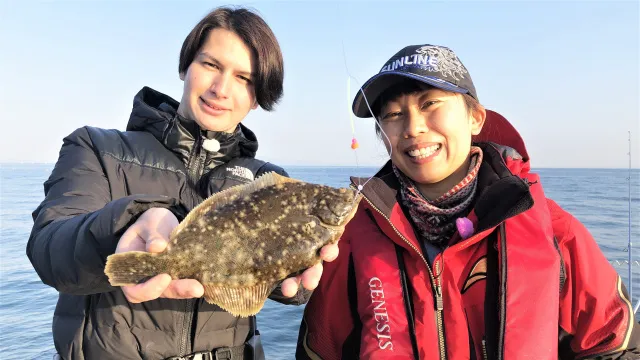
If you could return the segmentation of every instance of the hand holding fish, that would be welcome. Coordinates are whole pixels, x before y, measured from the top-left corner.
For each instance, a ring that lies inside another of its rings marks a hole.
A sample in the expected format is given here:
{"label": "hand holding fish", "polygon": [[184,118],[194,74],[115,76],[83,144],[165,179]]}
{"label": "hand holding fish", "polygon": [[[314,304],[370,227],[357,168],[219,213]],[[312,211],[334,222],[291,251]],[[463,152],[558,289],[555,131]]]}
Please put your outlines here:
{"label": "hand holding fish", "polygon": [[[282,294],[286,297],[293,297],[297,293],[300,283],[306,290],[314,290],[318,285],[323,271],[323,267],[322,263],[318,263],[304,271],[301,275],[286,279],[282,282],[281,287]],[[324,261],[330,262],[334,260],[338,257],[339,252],[337,243],[335,244],[328,244],[322,247],[320,253],[320,258]]]}
{"label": "hand holding fish", "polygon": [[[311,290],[316,288],[321,277],[323,261],[333,261],[338,255],[338,241],[350,219],[354,216],[362,195],[352,189],[332,187],[304,182],[269,172],[252,182],[216,193],[191,210],[180,224],[167,210],[155,209],[150,215],[144,214],[125,234],[118,247],[118,253],[108,257],[105,271],[112,286],[122,286],[128,298],[140,302],[163,296],[176,298],[203,296],[208,303],[215,304],[237,316],[247,317],[259,312],[267,298],[280,285],[281,293],[287,297],[295,296],[300,285]],[[155,246],[159,238],[162,245]]]}
{"label": "hand holding fish", "polygon": [[[152,253],[159,253],[164,251],[168,244],[168,239],[171,232],[179,223],[177,218],[170,211],[163,208],[152,208],[143,213],[140,217],[122,236],[116,249],[116,253],[131,251],[146,251]],[[204,294],[204,287],[197,280],[191,279],[172,280],[169,274],[159,274],[145,282],[137,285],[122,286],[123,291],[129,302],[136,303],[153,300],[159,297],[181,299],[200,297]],[[309,268],[301,275],[284,280],[281,289],[284,296],[289,297],[295,296],[301,283],[303,287],[309,290],[314,290],[318,284],[323,270],[321,262]],[[320,256],[323,261],[334,261],[338,254],[338,246],[334,244],[328,244],[321,249]]]}
{"label": "hand holding fish", "polygon": [[[143,213],[133,225],[129,227],[119,240],[115,253],[119,253],[131,251],[146,251],[152,253],[159,253],[164,251],[168,244],[169,234],[179,223],[175,215],[165,208],[151,208]],[[204,294],[204,289],[201,283],[193,279],[172,280],[169,274],[159,274],[144,282],[136,285],[122,286],[122,290],[129,302],[136,303],[153,300],[159,297],[181,299],[200,297]]]}

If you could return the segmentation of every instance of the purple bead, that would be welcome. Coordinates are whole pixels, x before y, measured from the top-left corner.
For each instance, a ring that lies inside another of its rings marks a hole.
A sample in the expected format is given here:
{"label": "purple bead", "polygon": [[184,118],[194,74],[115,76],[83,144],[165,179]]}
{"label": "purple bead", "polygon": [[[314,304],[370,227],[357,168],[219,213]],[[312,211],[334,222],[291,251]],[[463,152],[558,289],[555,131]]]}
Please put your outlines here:
{"label": "purple bead", "polygon": [[473,235],[474,231],[474,229],[472,221],[465,217],[461,218],[456,219],[456,226],[460,235],[462,239],[466,239]]}

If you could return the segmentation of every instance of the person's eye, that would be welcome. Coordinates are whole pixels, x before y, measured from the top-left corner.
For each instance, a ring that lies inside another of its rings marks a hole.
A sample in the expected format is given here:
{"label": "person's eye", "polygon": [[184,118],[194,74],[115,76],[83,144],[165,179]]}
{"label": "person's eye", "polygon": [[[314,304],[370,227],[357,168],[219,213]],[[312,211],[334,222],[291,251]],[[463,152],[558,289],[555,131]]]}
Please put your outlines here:
{"label": "person's eye", "polygon": [[398,111],[393,111],[395,112],[390,112],[386,114],[382,117],[382,120],[389,121],[396,119],[402,115],[402,112]]}
{"label": "person's eye", "polygon": [[436,100],[429,100],[425,102],[424,102],[421,108],[423,110],[424,110],[437,103],[439,102]]}

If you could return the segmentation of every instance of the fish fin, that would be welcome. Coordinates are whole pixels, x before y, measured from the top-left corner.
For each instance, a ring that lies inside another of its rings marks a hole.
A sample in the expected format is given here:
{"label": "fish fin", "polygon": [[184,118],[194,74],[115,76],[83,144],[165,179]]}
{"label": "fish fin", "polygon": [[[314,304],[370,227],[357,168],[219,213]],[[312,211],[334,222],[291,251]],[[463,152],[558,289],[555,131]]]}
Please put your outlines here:
{"label": "fish fin", "polygon": [[119,253],[108,256],[104,272],[108,277],[109,281],[112,286],[119,286],[136,285],[154,276],[162,273],[163,263],[162,257],[158,255],[141,251],[131,251],[129,252]]}
{"label": "fish fin", "polygon": [[235,316],[246,317],[255,315],[261,310],[269,295],[276,286],[273,284],[259,284],[254,286],[238,287],[234,288],[221,286],[209,285],[204,284],[204,297],[207,302],[218,306]]}
{"label": "fish fin", "polygon": [[214,194],[205,200],[189,212],[183,221],[174,229],[170,235],[170,240],[193,221],[198,218],[203,214],[209,211],[230,203],[240,197],[243,197],[258,190],[271,186],[288,183],[296,183],[302,181],[280,175],[274,172],[268,172],[250,183],[234,186]]}

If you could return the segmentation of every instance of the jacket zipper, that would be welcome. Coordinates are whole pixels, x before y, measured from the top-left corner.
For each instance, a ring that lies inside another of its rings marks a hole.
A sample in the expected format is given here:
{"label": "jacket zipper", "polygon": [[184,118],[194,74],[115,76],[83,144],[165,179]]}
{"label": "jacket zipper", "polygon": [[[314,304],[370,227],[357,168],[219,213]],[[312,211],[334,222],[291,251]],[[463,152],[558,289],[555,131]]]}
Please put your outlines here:
{"label": "jacket zipper", "polygon": [[189,167],[188,172],[191,183],[195,187],[201,175],[205,153],[202,147],[202,139],[199,137],[194,144],[194,155],[188,163]]}
{"label": "jacket zipper", "polygon": [[193,299],[184,299],[185,303],[183,323],[182,333],[180,345],[180,356],[188,355],[187,349],[187,345],[189,341],[191,330],[193,314],[191,314],[193,309]]}
{"label": "jacket zipper", "polygon": [[[440,282],[440,275],[438,278],[438,282],[436,285],[436,280],[430,267],[427,261],[419,250],[401,234],[386,215],[374,205],[365,196],[364,198],[369,204],[374,209],[385,218],[400,238],[410,246],[419,256],[423,261],[429,273],[432,287],[435,293],[435,302],[436,324],[438,332],[438,337],[440,357],[441,360],[446,360],[445,339],[443,325],[443,305],[442,288]],[[439,260],[436,265],[439,263]]]}
{"label": "jacket zipper", "polygon": [[[190,343],[191,331],[193,320],[193,315],[194,301],[198,301],[193,299],[185,299],[184,314],[181,340],[180,343],[180,355],[182,356],[187,355],[191,348]],[[195,188],[201,175],[203,166],[204,158],[206,155],[202,147],[202,137],[197,137],[194,144],[194,154],[188,163],[189,165],[188,174],[193,187]]]}
{"label": "jacket zipper", "polygon": [[486,341],[483,335],[482,344],[482,348],[483,358],[484,360],[488,360],[488,356],[486,346]]}
{"label": "jacket zipper", "polygon": [[435,267],[438,272],[438,277],[435,279],[436,283],[436,321],[438,332],[439,342],[439,346],[441,359],[446,359],[446,353],[444,333],[443,314],[443,298],[442,293],[441,278],[442,274],[439,266],[440,260],[435,261]]}

